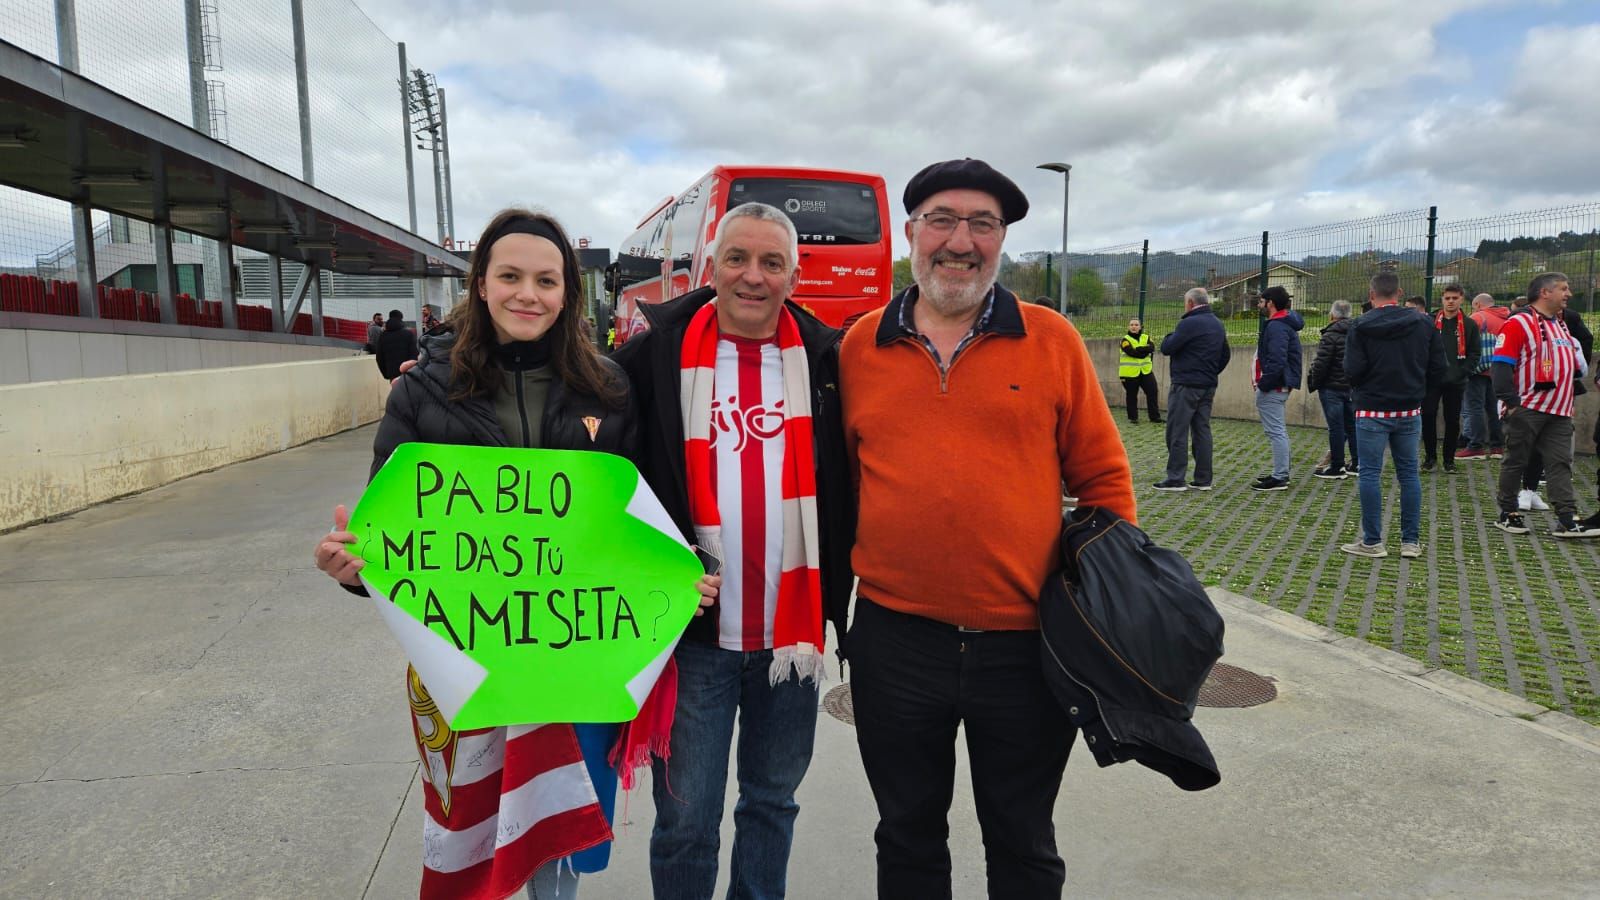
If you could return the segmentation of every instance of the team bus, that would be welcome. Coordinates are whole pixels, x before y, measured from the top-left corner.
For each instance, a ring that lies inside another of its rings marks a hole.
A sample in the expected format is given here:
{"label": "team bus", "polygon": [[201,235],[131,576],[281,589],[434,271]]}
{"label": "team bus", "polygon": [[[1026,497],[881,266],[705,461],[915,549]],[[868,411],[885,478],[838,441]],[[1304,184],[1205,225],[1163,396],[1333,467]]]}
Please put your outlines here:
{"label": "team bus", "polygon": [[892,252],[885,181],[880,175],[793,167],[718,166],[676,197],[667,198],[650,211],[621,246],[611,277],[614,337],[618,345],[646,327],[640,304],[661,302],[710,283],[711,248],[724,213],[743,203],[757,200],[786,211],[798,231],[800,279],[792,299],[829,325],[846,328],[864,313],[887,303],[892,285]]}

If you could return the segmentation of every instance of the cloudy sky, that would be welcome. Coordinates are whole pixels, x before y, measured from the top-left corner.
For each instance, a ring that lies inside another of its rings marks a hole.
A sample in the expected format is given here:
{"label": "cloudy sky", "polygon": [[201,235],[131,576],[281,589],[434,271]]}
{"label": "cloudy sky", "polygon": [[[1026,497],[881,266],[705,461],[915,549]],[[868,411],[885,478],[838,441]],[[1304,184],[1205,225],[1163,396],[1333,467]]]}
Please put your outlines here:
{"label": "cloudy sky", "polygon": [[541,204],[601,245],[617,246],[644,212],[718,163],[775,163],[867,170],[886,176],[895,208],[906,180],[928,161],[964,156],[984,158],[1019,182],[1034,209],[1007,237],[1008,251],[1059,247],[1063,181],[1035,165],[1058,160],[1073,164],[1070,244],[1078,250],[1148,237],[1171,246],[1438,204],[1443,217],[1455,218],[1600,199],[1600,4],[1589,0],[1373,0],[1253,2],[962,2],[819,0],[680,4],[653,2],[534,3],[438,0],[366,1],[362,6],[381,28],[437,74],[448,95],[458,232],[472,233],[497,207],[512,202]]}
{"label": "cloudy sky", "polygon": [[[1071,248],[1078,251],[1148,238],[1158,250],[1434,205],[1446,221],[1600,199],[1600,0],[1104,0],[941,2],[925,0],[591,0],[587,3],[486,0],[306,0],[317,185],[394,222],[406,223],[395,40],[447,90],[457,236],[473,238],[496,209],[513,203],[543,206],[600,246],[619,247],[643,214],[718,164],[780,164],[864,170],[887,178],[899,235],[899,196],[908,178],[928,162],[962,156],[982,157],[1011,176],[1032,199],[1033,211],[1007,235],[1010,253],[1060,248],[1062,178],[1034,167],[1050,160],[1071,162]],[[219,0],[223,67],[207,76],[225,82],[232,145],[291,174],[300,175],[291,29],[283,0]],[[78,0],[83,74],[183,122],[190,116],[181,0],[153,0],[136,8],[111,0]],[[0,261],[27,260],[71,236],[65,206],[0,190]],[[0,0],[0,37],[53,60],[56,44],[51,0]],[[418,154],[419,233],[434,237],[433,194],[426,154]]]}

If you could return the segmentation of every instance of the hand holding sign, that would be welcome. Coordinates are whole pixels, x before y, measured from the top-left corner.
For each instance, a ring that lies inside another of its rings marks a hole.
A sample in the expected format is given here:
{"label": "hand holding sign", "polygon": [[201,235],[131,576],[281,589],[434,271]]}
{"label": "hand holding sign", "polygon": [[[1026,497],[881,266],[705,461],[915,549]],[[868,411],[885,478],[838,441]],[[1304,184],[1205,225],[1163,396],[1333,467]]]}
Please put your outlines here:
{"label": "hand holding sign", "polygon": [[591,452],[406,444],[398,448],[370,484],[350,519],[354,553],[365,562],[359,573],[436,702],[456,729],[537,722],[616,722],[633,718],[702,598],[700,564],[631,463],[621,457]]}

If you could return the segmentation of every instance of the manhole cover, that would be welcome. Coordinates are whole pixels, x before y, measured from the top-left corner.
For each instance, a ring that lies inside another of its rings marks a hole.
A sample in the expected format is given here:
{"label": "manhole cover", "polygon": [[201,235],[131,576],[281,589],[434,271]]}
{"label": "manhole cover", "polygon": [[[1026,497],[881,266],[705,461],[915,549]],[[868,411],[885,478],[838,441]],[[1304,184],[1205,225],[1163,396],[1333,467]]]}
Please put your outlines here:
{"label": "manhole cover", "polygon": [[842,684],[832,689],[825,694],[822,701],[822,708],[836,719],[848,725],[855,725],[850,687],[849,684]]}
{"label": "manhole cover", "polygon": [[1269,679],[1243,669],[1222,663],[1216,663],[1200,690],[1198,700],[1200,706],[1218,708],[1241,708],[1263,704],[1277,698],[1276,688]]}

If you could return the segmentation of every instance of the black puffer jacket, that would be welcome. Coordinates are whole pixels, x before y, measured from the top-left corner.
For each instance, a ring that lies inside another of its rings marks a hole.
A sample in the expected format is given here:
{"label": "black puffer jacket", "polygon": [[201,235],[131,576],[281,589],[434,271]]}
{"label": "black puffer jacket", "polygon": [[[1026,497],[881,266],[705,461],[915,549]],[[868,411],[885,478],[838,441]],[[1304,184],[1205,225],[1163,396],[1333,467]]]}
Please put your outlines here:
{"label": "black puffer jacket", "polygon": [[1353,322],[1348,317],[1331,321],[1321,332],[1318,347],[1307,378],[1307,388],[1311,391],[1326,389],[1339,392],[1347,392],[1351,389],[1344,365],[1346,338]]}
{"label": "black puffer jacket", "polygon": [[[613,353],[634,386],[641,425],[639,469],[688,542],[695,540],[689,506],[681,405],[681,350],[685,330],[694,313],[715,296],[711,288],[701,288],[662,304],[645,304],[639,308],[650,327],[646,333],[632,337]],[[825,325],[790,301],[785,307],[795,316],[810,368],[820,550],[819,559],[825,614],[840,638],[844,635],[853,579],[850,561],[856,518],[855,498],[844,450],[838,375],[838,351],[843,332]],[[717,616],[705,615],[692,619],[684,638],[704,643],[717,642]],[[844,659],[842,646],[837,648],[840,660]]]}
{"label": "black puffer jacket", "polygon": [[[518,446],[502,429],[489,398],[480,396],[459,401],[449,399],[451,370],[447,353],[429,356],[395,382],[374,441],[373,475],[398,445],[409,442],[443,443],[486,446]],[[552,380],[542,414],[542,449],[598,450],[636,459],[637,430],[631,392],[622,410],[609,409],[597,398],[570,390],[559,378]],[[592,440],[582,418],[597,417],[601,422]],[[619,368],[609,360],[602,361],[620,380],[625,378]]]}

